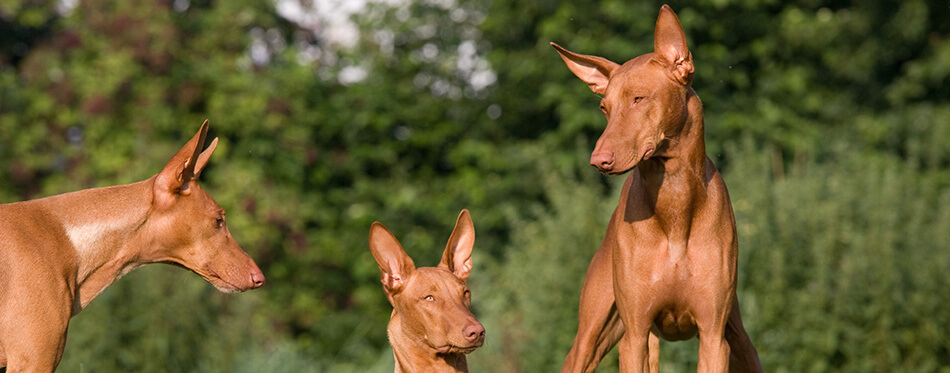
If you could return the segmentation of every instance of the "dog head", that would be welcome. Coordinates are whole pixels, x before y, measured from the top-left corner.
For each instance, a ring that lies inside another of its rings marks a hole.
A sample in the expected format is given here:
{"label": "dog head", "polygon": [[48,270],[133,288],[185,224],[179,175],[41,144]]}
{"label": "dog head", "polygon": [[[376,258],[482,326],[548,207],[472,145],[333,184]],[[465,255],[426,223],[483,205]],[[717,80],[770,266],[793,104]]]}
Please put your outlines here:
{"label": "dog head", "polygon": [[369,242],[372,253],[379,266],[383,288],[394,309],[394,314],[399,316],[402,335],[418,344],[439,354],[452,353],[468,353],[483,345],[485,330],[471,312],[471,293],[466,285],[472,266],[471,256],[474,243],[474,229],[468,210],[462,210],[444,251],[442,260],[438,266],[417,268],[393,234],[379,222],[373,223],[370,229]]}
{"label": "dog head", "polygon": [[600,107],[607,120],[607,127],[597,142],[590,160],[591,165],[606,174],[621,174],[627,172],[644,160],[662,155],[671,138],[675,138],[683,128],[687,117],[687,96],[691,90],[694,68],[683,29],[676,14],[665,4],[660,10],[655,28],[654,51],[632,59],[621,65],[601,57],[577,54],[551,43],[574,74],[589,85],[593,92],[603,95]]}

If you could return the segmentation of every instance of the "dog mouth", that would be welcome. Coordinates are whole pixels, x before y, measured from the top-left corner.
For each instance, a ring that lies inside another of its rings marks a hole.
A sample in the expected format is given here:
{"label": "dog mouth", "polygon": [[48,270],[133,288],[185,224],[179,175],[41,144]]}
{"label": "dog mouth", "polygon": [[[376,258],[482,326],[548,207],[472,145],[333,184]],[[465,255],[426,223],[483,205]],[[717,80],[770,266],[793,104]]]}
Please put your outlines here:
{"label": "dog mouth", "polygon": [[242,292],[250,289],[235,285],[226,280],[211,268],[204,268],[202,271],[196,268],[192,268],[176,261],[167,261],[166,263],[183,268],[196,274],[212,285],[219,291],[228,294]]}
{"label": "dog mouth", "polygon": [[438,354],[469,354],[477,349],[482,346],[483,342],[480,341],[470,346],[456,346],[451,344],[447,345],[440,346],[435,348]]}
{"label": "dog mouth", "polygon": [[[649,145],[645,151],[638,156],[640,157],[635,156],[629,157],[627,162],[623,162],[630,166],[619,168],[615,168],[607,170],[600,169],[602,174],[610,176],[611,175],[619,175],[624,174],[630,171],[637,166],[643,162],[649,159],[655,154],[657,149],[655,145]],[[636,154],[632,152],[628,154]]]}
{"label": "dog mouth", "polygon": [[641,155],[640,160],[638,163],[644,161],[648,159],[655,153],[656,147],[651,145],[652,146],[649,146],[645,152]]}
{"label": "dog mouth", "polygon": [[212,269],[208,267],[207,271],[207,275],[196,271],[194,272],[196,273],[214,286],[218,290],[223,293],[229,294],[241,292],[248,290],[248,289],[233,284],[229,282],[219,275]]}

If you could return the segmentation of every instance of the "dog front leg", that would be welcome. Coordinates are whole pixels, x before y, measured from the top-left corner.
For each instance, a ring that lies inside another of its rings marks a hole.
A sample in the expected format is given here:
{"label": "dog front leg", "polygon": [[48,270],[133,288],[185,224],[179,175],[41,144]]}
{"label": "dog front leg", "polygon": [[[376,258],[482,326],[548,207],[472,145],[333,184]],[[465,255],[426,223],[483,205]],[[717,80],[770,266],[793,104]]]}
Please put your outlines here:
{"label": "dog front leg", "polygon": [[602,359],[617,343],[625,332],[617,311],[614,295],[612,268],[612,250],[605,241],[594,255],[589,267],[584,282],[580,298],[578,328],[572,347],[566,358],[561,373],[569,373],[594,372]]}

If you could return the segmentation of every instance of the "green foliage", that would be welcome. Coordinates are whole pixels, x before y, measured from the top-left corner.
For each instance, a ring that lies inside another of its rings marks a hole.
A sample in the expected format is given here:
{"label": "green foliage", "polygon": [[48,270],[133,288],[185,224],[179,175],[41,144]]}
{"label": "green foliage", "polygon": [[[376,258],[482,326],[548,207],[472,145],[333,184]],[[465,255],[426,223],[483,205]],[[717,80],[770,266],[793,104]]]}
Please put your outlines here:
{"label": "green foliage", "polygon": [[950,258],[949,252],[935,248],[946,247],[950,195],[942,177],[895,158],[871,162],[846,144],[835,147],[842,153],[829,162],[804,161],[780,180],[773,179],[769,158],[747,144],[736,150],[737,165],[726,176],[726,180],[755,180],[732,189],[743,251],[740,293],[746,314],[756,314],[746,325],[752,335],[758,335],[761,359],[775,371],[876,371],[881,370],[934,371],[947,365],[947,342],[935,336],[948,332],[946,317],[934,307],[947,299],[942,290],[949,282],[940,273]]}
{"label": "green foliage", "polygon": [[[85,188],[137,181],[152,176],[206,117],[221,142],[201,182],[228,211],[229,227],[269,278],[265,288],[234,296],[221,295],[197,277],[166,265],[139,269],[116,283],[73,320],[61,371],[270,371],[339,372],[390,371],[393,361],[384,330],[390,314],[365,237],[375,219],[388,225],[420,266],[436,264],[460,208],[470,208],[478,235],[472,284],[475,312],[487,326],[487,345],[469,356],[473,371],[540,372],[555,371],[570,347],[576,327],[577,299],[586,268],[602,237],[623,177],[603,178],[585,165],[588,153],[604,126],[595,95],[569,72],[547,42],[619,62],[652,50],[652,31],[659,2],[471,0],[373,3],[353,18],[360,34],[351,44],[338,44],[318,25],[284,19],[273,0],[136,2],[80,0],[75,8],[13,0],[0,5],[0,202],[12,202]],[[869,2],[746,0],[672,2],[684,26],[697,68],[694,86],[705,104],[707,150],[724,174],[735,207],[740,241],[739,294],[745,323],[768,371],[944,371],[950,366],[947,278],[942,272],[950,265],[950,45],[950,8],[938,1]],[[662,344],[663,371],[694,370],[696,342]],[[616,371],[616,352],[605,361],[602,371]]]}

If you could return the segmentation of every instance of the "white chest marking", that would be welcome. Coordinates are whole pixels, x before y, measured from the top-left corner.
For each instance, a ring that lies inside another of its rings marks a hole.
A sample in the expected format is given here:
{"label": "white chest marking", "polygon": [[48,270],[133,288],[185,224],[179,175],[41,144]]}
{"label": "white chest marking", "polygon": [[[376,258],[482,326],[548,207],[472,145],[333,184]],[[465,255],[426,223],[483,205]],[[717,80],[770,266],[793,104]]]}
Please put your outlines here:
{"label": "white chest marking", "polygon": [[108,242],[105,238],[124,227],[125,222],[121,220],[115,220],[107,221],[93,221],[85,224],[73,225],[66,225],[65,228],[67,236],[75,248],[80,258],[84,259],[99,252]]}

